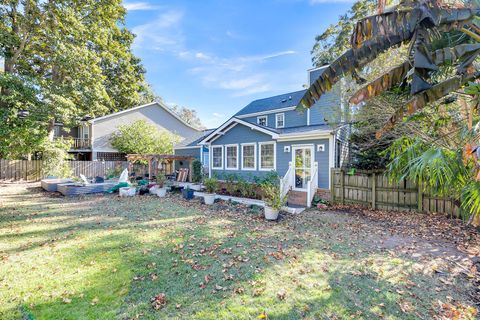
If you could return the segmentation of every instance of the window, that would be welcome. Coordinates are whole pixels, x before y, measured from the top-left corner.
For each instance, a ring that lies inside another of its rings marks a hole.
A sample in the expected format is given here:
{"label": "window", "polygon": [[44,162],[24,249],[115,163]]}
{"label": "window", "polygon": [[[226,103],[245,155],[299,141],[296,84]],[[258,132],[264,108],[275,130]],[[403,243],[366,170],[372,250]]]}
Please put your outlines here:
{"label": "window", "polygon": [[212,147],[212,168],[215,169],[223,169],[223,147],[221,146],[215,146],[217,147]]}
{"label": "window", "polygon": [[268,126],[268,120],[267,116],[260,116],[258,117],[257,118],[257,124],[261,126]]}
{"label": "window", "polygon": [[279,113],[281,114],[276,114],[276,128],[283,128],[285,125],[285,114],[283,113]]}
{"label": "window", "polygon": [[260,170],[265,171],[275,170],[275,143],[261,143],[260,146]]}
{"label": "window", "polygon": [[242,144],[242,170],[256,170],[256,144]]}
{"label": "window", "polygon": [[226,169],[229,170],[238,170],[238,145],[227,145],[226,147],[225,145],[226,153]]}

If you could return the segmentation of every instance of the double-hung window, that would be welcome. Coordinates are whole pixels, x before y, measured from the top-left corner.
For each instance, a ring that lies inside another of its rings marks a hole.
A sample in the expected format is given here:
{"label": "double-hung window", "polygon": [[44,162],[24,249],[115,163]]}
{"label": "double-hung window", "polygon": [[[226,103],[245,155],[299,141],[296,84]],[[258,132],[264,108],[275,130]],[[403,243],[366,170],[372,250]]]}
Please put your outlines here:
{"label": "double-hung window", "polygon": [[257,124],[261,126],[268,126],[268,117],[266,116],[258,116],[257,119]]}
{"label": "double-hung window", "polygon": [[225,146],[226,160],[226,169],[229,170],[238,170],[238,145],[227,145]]}
{"label": "double-hung window", "polygon": [[268,142],[270,143],[260,143],[260,170],[264,171],[268,171],[275,170],[276,168],[276,159],[275,161],[276,153],[276,147],[275,143],[272,143]]}
{"label": "double-hung window", "polygon": [[245,143],[247,144],[242,144],[242,170],[256,170],[256,144],[254,143]]}
{"label": "double-hung window", "polygon": [[223,146],[213,146],[212,149],[212,169],[223,169]]}
{"label": "double-hung window", "polygon": [[285,114],[283,113],[279,113],[278,115],[277,113],[275,117],[276,121],[276,128],[284,128],[285,126]]}

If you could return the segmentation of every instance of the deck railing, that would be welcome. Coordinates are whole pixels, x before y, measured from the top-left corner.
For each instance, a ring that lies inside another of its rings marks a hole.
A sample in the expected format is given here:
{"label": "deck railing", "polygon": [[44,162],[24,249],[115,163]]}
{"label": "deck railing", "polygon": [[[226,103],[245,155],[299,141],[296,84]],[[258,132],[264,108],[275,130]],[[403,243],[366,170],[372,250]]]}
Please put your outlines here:
{"label": "deck railing", "polygon": [[314,197],[318,188],[318,162],[314,162],[314,168],[312,173],[311,178],[307,183],[307,207],[311,208],[311,204]]}
{"label": "deck railing", "polygon": [[90,139],[83,138],[65,137],[55,137],[55,140],[71,141],[71,150],[83,150],[90,149],[91,147],[91,143]]}

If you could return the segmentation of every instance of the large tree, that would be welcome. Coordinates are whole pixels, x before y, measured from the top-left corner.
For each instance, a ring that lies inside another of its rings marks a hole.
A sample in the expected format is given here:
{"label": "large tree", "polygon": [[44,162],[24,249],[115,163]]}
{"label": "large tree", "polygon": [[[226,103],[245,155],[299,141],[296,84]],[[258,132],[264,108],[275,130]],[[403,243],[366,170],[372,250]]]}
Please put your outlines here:
{"label": "large tree", "polygon": [[[28,132],[32,130],[40,136],[53,136],[53,126],[56,121],[72,126],[76,120],[86,115],[96,116],[132,107],[152,98],[144,80],[144,71],[139,60],[131,53],[131,45],[134,37],[124,26],[125,11],[120,0],[85,1],[65,0],[0,0],[0,55],[4,60],[3,71],[0,75],[1,94],[0,99],[1,132],[6,138],[0,142],[0,156],[9,156],[14,137],[20,131]],[[35,149],[35,143],[43,139],[28,142],[25,154]],[[30,114],[24,119],[18,119],[18,110],[26,110]]]}

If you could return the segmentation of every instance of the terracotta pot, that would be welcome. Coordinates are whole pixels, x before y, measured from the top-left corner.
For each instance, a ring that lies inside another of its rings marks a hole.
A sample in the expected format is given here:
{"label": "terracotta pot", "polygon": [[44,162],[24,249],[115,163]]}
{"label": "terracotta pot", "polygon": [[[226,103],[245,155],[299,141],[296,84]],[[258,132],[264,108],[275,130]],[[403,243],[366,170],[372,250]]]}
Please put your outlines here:
{"label": "terracotta pot", "polygon": [[277,220],[279,215],[279,211],[278,209],[274,209],[270,207],[266,206],[265,205],[264,211],[265,219],[268,220],[272,221]]}

